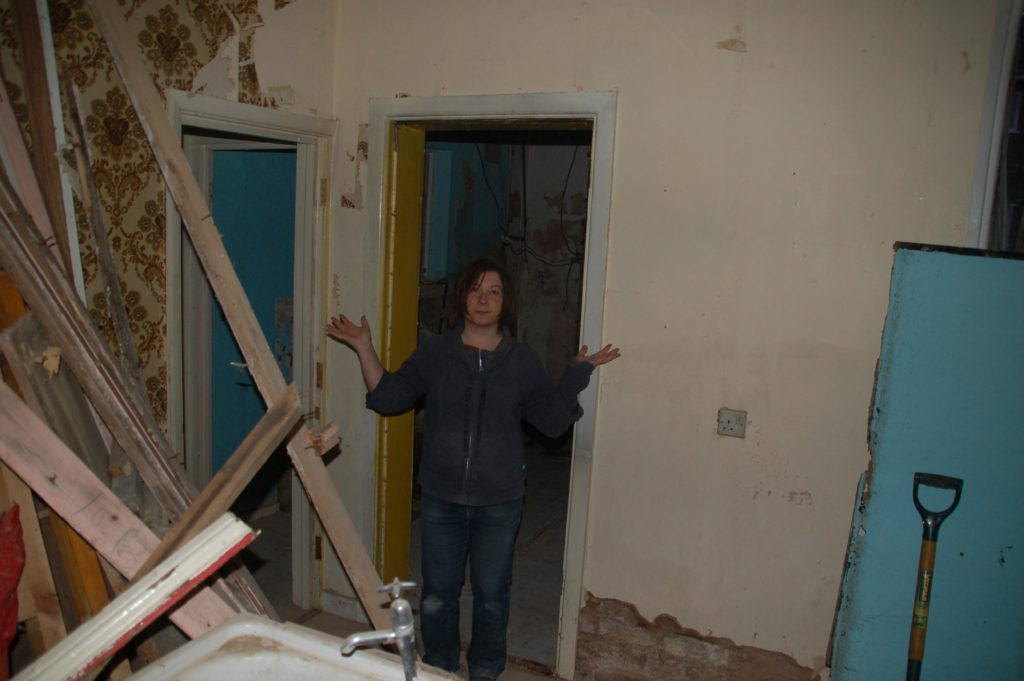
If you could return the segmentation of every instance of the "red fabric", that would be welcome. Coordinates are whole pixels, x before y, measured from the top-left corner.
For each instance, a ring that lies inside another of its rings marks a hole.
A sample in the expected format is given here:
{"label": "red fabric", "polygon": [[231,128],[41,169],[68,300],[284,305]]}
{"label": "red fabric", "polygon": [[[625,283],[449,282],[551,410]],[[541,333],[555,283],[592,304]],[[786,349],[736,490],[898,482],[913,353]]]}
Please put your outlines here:
{"label": "red fabric", "polygon": [[17,587],[25,562],[25,552],[19,516],[19,507],[15,504],[0,520],[0,656],[0,681],[5,681],[9,678],[8,659],[8,648],[17,633],[18,613]]}

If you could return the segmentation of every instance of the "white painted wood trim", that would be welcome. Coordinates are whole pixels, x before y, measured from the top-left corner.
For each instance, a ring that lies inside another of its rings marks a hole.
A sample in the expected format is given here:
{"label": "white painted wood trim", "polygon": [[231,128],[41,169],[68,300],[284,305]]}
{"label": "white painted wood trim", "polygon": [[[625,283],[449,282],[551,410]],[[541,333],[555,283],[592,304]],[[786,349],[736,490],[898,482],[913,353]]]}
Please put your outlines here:
{"label": "white painted wood trim", "polygon": [[[617,94],[613,92],[591,93],[538,93],[498,95],[372,99],[370,103],[367,216],[368,224],[365,253],[368,274],[362,307],[373,329],[379,328],[381,304],[381,258],[385,229],[384,172],[387,167],[388,132],[393,122],[436,119],[489,120],[536,118],[541,119],[592,119],[594,125],[586,258],[583,285],[581,342],[591,347],[601,347],[610,208]],[[576,427],[569,497],[561,609],[555,670],[559,676],[571,679],[574,673],[579,612],[582,602],[592,454],[594,449],[600,376],[599,370],[579,399],[585,414]],[[359,426],[365,434],[359,476],[370,489],[376,489],[374,459],[377,444],[375,416],[367,410]],[[360,510],[358,516],[374,519],[373,507]],[[373,527],[362,529],[373,535]]]}
{"label": "white painted wood trim", "polygon": [[991,51],[989,59],[988,80],[980,124],[980,131],[971,198],[969,221],[965,246],[977,248],[987,248],[989,243],[995,186],[1002,149],[1009,81],[1012,74],[1017,38],[1024,4],[1024,0],[1000,0],[996,13]]}
{"label": "white painted wood trim", "polygon": [[[51,112],[57,149],[62,151],[68,144],[66,134],[57,73],[55,52],[47,0],[36,0],[36,4],[48,89],[51,101]],[[53,228],[66,230],[69,252],[72,283],[80,298],[84,301],[86,297],[79,239],[70,182],[66,176],[67,166],[60,164],[61,192],[65,218],[65,224]]]}
{"label": "white painted wood trim", "polygon": [[226,513],[132,585],[89,620],[23,670],[17,678],[25,681],[80,678],[130,640],[137,633],[191,591],[193,587],[252,541],[256,536],[255,532],[232,514]]}

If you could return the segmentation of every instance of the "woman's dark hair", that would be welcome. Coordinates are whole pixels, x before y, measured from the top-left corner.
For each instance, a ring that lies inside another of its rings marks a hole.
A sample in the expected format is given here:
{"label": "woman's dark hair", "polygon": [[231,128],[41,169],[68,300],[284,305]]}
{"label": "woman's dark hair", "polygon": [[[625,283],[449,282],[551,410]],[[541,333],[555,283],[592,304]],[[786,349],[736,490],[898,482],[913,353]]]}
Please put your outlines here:
{"label": "woman's dark hair", "polygon": [[453,328],[464,322],[466,301],[470,293],[476,284],[486,272],[492,271],[497,273],[501,279],[503,292],[500,325],[505,327],[514,335],[517,316],[517,297],[512,279],[504,267],[492,260],[485,258],[478,258],[467,264],[458,274],[455,283],[453,292],[448,301],[448,315],[449,323]]}

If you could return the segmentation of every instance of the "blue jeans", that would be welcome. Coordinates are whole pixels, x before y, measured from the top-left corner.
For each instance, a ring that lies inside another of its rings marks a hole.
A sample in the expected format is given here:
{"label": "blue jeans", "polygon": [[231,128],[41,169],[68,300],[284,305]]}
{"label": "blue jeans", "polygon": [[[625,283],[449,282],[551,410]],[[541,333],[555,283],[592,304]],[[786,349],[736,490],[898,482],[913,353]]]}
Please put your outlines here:
{"label": "blue jeans", "polygon": [[426,663],[454,673],[458,668],[460,651],[459,603],[468,557],[473,597],[472,634],[467,659],[471,679],[497,679],[506,666],[506,637],[509,615],[513,554],[522,511],[522,499],[486,506],[469,506],[448,502],[423,494],[421,504],[423,591],[420,605],[421,629]]}

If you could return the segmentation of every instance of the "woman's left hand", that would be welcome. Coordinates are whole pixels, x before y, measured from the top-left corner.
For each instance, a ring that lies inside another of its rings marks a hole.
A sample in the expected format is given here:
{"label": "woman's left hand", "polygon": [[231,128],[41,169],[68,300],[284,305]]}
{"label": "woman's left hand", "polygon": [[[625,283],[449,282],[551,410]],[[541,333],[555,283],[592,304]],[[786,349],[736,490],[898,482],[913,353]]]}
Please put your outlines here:
{"label": "woman's left hand", "polygon": [[589,355],[587,354],[588,348],[585,344],[576,356],[576,360],[585,361],[591,364],[595,367],[608,363],[619,357],[620,353],[619,349],[609,344],[599,351]]}

